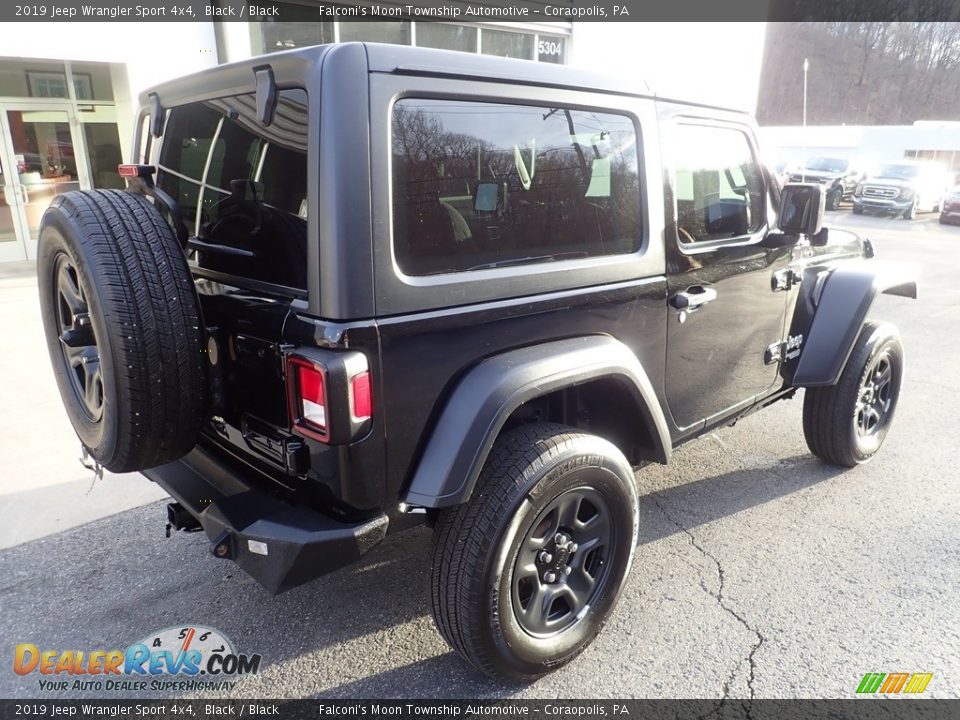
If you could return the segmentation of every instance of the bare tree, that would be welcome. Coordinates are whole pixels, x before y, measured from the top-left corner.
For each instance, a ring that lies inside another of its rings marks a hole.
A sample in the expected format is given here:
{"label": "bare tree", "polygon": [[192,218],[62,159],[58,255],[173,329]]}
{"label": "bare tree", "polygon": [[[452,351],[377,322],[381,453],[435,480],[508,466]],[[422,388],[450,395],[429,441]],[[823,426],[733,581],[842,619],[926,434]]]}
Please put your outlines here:
{"label": "bare tree", "polygon": [[[907,124],[924,119],[960,119],[960,22],[799,22],[794,23],[772,23],[768,26],[757,111],[758,120],[764,124],[799,124],[802,110],[802,65],[804,57],[810,59],[808,110],[808,124]],[[916,0],[914,9],[917,14],[935,16],[939,0]],[[893,6],[880,8],[885,13],[894,13]]]}

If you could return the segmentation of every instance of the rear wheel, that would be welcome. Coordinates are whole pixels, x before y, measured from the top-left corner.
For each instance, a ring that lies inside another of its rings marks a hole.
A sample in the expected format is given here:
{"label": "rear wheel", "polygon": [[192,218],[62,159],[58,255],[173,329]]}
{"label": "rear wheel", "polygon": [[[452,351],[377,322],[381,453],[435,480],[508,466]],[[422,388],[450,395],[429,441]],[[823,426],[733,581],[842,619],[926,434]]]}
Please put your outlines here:
{"label": "rear wheel", "polygon": [[523,426],[497,439],[469,503],[441,512],[435,530],[436,543],[432,569],[432,609],[438,629],[451,646],[478,669],[496,678],[527,681],[543,675],[574,659],[596,636],[618,600],[631,562],[637,535],[637,497],[632,468],[620,452],[606,440],[561,426],[546,424]]}
{"label": "rear wheel", "polygon": [[57,197],[45,213],[40,232],[37,268],[43,325],[54,372],[67,414],[84,447],[103,467],[115,472],[140,470],[176,460],[194,446],[204,414],[206,362],[198,301],[186,260],[176,237],[155,208],[142,196],[116,191],[69,192]]}
{"label": "rear wheel", "polygon": [[863,327],[838,384],[834,386],[806,390],[803,409],[803,425],[806,442],[813,453],[829,464],[850,467],[866,462],[879,450],[890,428],[899,397],[903,370],[903,350],[896,330],[892,325],[867,322]]}

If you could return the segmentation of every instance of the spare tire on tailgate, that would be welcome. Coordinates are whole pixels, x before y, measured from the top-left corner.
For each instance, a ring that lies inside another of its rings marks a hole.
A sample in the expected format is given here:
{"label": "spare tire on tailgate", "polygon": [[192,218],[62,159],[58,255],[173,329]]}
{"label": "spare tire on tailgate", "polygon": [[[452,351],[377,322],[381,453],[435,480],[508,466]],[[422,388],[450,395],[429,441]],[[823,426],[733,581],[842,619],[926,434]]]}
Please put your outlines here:
{"label": "spare tire on tailgate", "polygon": [[203,327],[195,287],[183,252],[172,229],[146,198],[129,192],[100,190],[68,193],[56,197],[43,216],[38,249],[38,278],[43,325],[56,379],[68,416],[84,447],[103,467],[115,472],[135,471],[170,462],[188,453],[195,444],[205,415],[206,365]]}

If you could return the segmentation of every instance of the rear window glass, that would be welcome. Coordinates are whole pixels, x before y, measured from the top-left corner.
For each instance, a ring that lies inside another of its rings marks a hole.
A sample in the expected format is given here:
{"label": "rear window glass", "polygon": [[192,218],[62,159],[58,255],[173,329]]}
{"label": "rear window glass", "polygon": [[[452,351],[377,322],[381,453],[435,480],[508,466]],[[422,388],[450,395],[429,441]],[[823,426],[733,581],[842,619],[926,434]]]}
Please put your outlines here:
{"label": "rear window glass", "polygon": [[426,275],[521,264],[637,252],[642,238],[638,140],[634,124],[628,116],[558,107],[425,99],[402,99],[395,104],[392,121],[394,251],[401,271],[409,275]]}
{"label": "rear window glass", "polygon": [[193,240],[194,260],[199,267],[241,277],[303,290],[306,286],[307,226],[307,96],[303,90],[283,90],[280,95],[274,122],[265,128],[256,117],[255,95],[247,94],[172,108],[168,116],[158,162],[158,185],[177,200]]}

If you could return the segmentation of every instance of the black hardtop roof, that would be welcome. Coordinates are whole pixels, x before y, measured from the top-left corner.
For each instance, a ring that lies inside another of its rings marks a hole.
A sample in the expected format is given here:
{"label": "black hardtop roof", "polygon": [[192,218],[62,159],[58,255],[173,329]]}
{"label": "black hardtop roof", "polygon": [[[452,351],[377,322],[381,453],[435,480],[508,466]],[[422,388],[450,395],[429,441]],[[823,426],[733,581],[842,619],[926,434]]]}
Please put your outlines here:
{"label": "black hardtop roof", "polygon": [[369,68],[372,72],[442,75],[537,85],[559,86],[570,88],[651,97],[653,94],[648,84],[638,76],[627,81],[605,74],[563,65],[445,50],[374,43],[366,43]]}
{"label": "black hardtop roof", "polygon": [[461,52],[389,44],[352,42],[314,46],[283,51],[217,66],[149,88],[140,95],[141,105],[145,104],[150,93],[157,93],[161,100],[206,94],[205,87],[227,88],[236,84],[250,86],[254,67],[269,65],[279,74],[281,69],[285,75],[305,74],[310,67],[319,65],[326,54],[348,46],[362,46],[366,54],[368,71],[373,72],[467,78],[477,80],[553,87],[652,98],[656,97],[701,107],[711,107],[729,112],[744,114],[741,110],[675,99],[656,94],[639,75],[625,78],[569,66]]}

